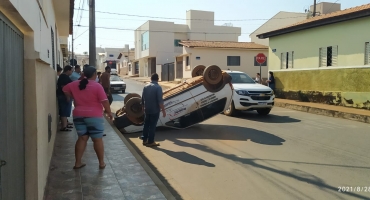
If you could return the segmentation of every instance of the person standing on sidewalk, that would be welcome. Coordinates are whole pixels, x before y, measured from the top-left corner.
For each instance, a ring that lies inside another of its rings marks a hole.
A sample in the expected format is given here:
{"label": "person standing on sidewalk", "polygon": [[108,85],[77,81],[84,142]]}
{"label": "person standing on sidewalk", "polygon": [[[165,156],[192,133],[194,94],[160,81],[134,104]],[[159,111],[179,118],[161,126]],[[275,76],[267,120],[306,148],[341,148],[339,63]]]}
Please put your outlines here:
{"label": "person standing on sidewalk", "polygon": [[77,65],[76,64],[75,69],[71,75],[70,77],[72,81],[74,81],[79,80],[82,74],[81,73],[81,69],[79,65]]}
{"label": "person standing on sidewalk", "polygon": [[145,115],[142,140],[143,138],[143,144],[149,147],[154,146],[159,146],[159,143],[154,142],[155,131],[161,110],[164,118],[166,116],[166,112],[164,108],[163,101],[163,94],[161,86],[157,83],[159,79],[158,74],[154,73],[151,77],[151,83],[145,86],[142,93],[142,104]]}
{"label": "person standing on sidewalk", "polygon": [[108,65],[105,69],[105,72],[103,72],[100,78],[100,82],[103,87],[109,101],[110,106],[111,105],[113,101],[113,99],[110,89],[110,75],[111,69]]}
{"label": "person standing on sidewalk", "polygon": [[63,72],[59,77],[57,83],[57,96],[59,109],[59,113],[61,121],[61,127],[60,131],[71,131],[71,130],[67,128],[74,128],[70,126],[68,126],[68,122],[67,117],[70,117],[72,107],[72,103],[66,96],[63,91],[63,88],[68,84],[72,82],[72,81],[69,76],[72,74],[72,67],[68,65],[64,67]]}
{"label": "person standing on sidewalk", "polygon": [[275,79],[273,74],[274,73],[270,71],[269,74],[269,79],[265,82],[267,82],[269,87],[275,92]]}
{"label": "person standing on sidewalk", "polygon": [[103,107],[106,114],[111,121],[113,118],[107,97],[101,85],[95,81],[97,76],[96,69],[92,67],[86,67],[84,70],[84,79],[80,81],[75,81],[67,85],[63,89],[63,91],[69,99],[72,98],[75,100],[75,108],[73,111],[73,120],[77,131],[78,137],[75,147],[75,165],[72,169],[79,169],[85,166],[87,164],[82,163],[82,157],[86,147],[89,137],[91,137],[94,144],[94,149],[97,155],[99,162],[99,169],[104,169],[106,165],[104,161],[104,146],[102,138],[103,136],[104,128]]}

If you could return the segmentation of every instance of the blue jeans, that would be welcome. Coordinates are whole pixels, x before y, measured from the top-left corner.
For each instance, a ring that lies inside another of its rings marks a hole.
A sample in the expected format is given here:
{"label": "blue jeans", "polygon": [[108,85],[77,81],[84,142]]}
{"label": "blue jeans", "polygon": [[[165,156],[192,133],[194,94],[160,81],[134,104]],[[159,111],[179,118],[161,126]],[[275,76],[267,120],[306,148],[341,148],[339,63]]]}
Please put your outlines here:
{"label": "blue jeans", "polygon": [[149,141],[148,142],[149,144],[154,142],[155,132],[156,126],[159,118],[159,114],[161,113],[157,113],[153,114],[145,114],[145,117],[143,131],[143,142]]}

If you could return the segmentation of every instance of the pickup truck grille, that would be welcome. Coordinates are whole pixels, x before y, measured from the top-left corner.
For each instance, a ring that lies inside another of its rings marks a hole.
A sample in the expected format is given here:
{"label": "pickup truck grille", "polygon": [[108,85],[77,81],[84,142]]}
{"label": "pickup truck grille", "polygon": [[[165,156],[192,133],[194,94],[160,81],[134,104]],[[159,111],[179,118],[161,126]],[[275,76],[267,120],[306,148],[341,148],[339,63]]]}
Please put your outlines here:
{"label": "pickup truck grille", "polygon": [[267,94],[271,93],[271,91],[248,91],[249,94]]}
{"label": "pickup truck grille", "polygon": [[271,96],[252,96],[250,97],[254,100],[270,100]]}

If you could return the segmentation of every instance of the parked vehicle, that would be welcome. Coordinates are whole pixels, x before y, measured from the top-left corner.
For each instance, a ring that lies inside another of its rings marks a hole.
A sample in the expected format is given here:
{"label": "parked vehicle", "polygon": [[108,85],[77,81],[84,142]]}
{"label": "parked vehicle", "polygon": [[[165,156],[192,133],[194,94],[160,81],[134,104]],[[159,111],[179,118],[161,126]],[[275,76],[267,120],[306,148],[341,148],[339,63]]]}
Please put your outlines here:
{"label": "parked vehicle", "polygon": [[117,92],[122,91],[122,93],[125,93],[126,87],[126,85],[124,81],[117,75],[111,75],[110,80],[110,86],[111,84],[110,88],[112,92]]}
{"label": "parked vehicle", "polygon": [[[183,129],[199,123],[225,111],[229,106],[232,100],[233,92],[233,88],[231,84],[231,77],[226,73],[221,71],[221,69],[217,66],[213,65],[206,68],[203,66],[197,66],[193,71],[193,78],[186,80],[185,82],[163,92],[164,105],[167,115],[165,118],[160,115],[157,126],[163,126],[178,129]],[[139,94],[130,93],[125,97],[124,102],[125,106],[116,112],[116,117],[114,122],[117,128],[124,133],[131,133],[141,131],[144,119],[144,115],[141,104],[141,98]]]}
{"label": "parked vehicle", "polygon": [[246,74],[242,72],[238,71],[224,71],[232,77],[232,83],[234,91],[232,102],[229,107],[224,113],[226,115],[231,116],[235,115],[238,111],[246,111],[255,110],[261,115],[268,115],[273,107],[274,105],[274,101],[275,97],[274,93],[272,89],[264,85],[256,83],[253,79]]}

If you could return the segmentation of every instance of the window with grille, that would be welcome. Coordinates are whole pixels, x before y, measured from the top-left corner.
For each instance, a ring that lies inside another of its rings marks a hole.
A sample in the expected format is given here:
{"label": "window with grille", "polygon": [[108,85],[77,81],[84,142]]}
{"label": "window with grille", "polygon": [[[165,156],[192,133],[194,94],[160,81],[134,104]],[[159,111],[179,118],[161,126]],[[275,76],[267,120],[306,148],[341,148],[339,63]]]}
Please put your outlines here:
{"label": "window with grille", "polygon": [[365,65],[370,65],[370,42],[366,42],[365,45]]}
{"label": "window with grille", "polygon": [[338,54],[338,47],[336,44],[335,46],[321,47],[319,50],[319,65],[320,67],[327,66],[337,66]]}
{"label": "window with grille", "polygon": [[281,53],[281,69],[286,69],[293,68],[294,52],[295,51],[290,51],[292,52],[285,52]]}
{"label": "window with grille", "polygon": [[240,56],[227,56],[227,66],[240,66]]}

